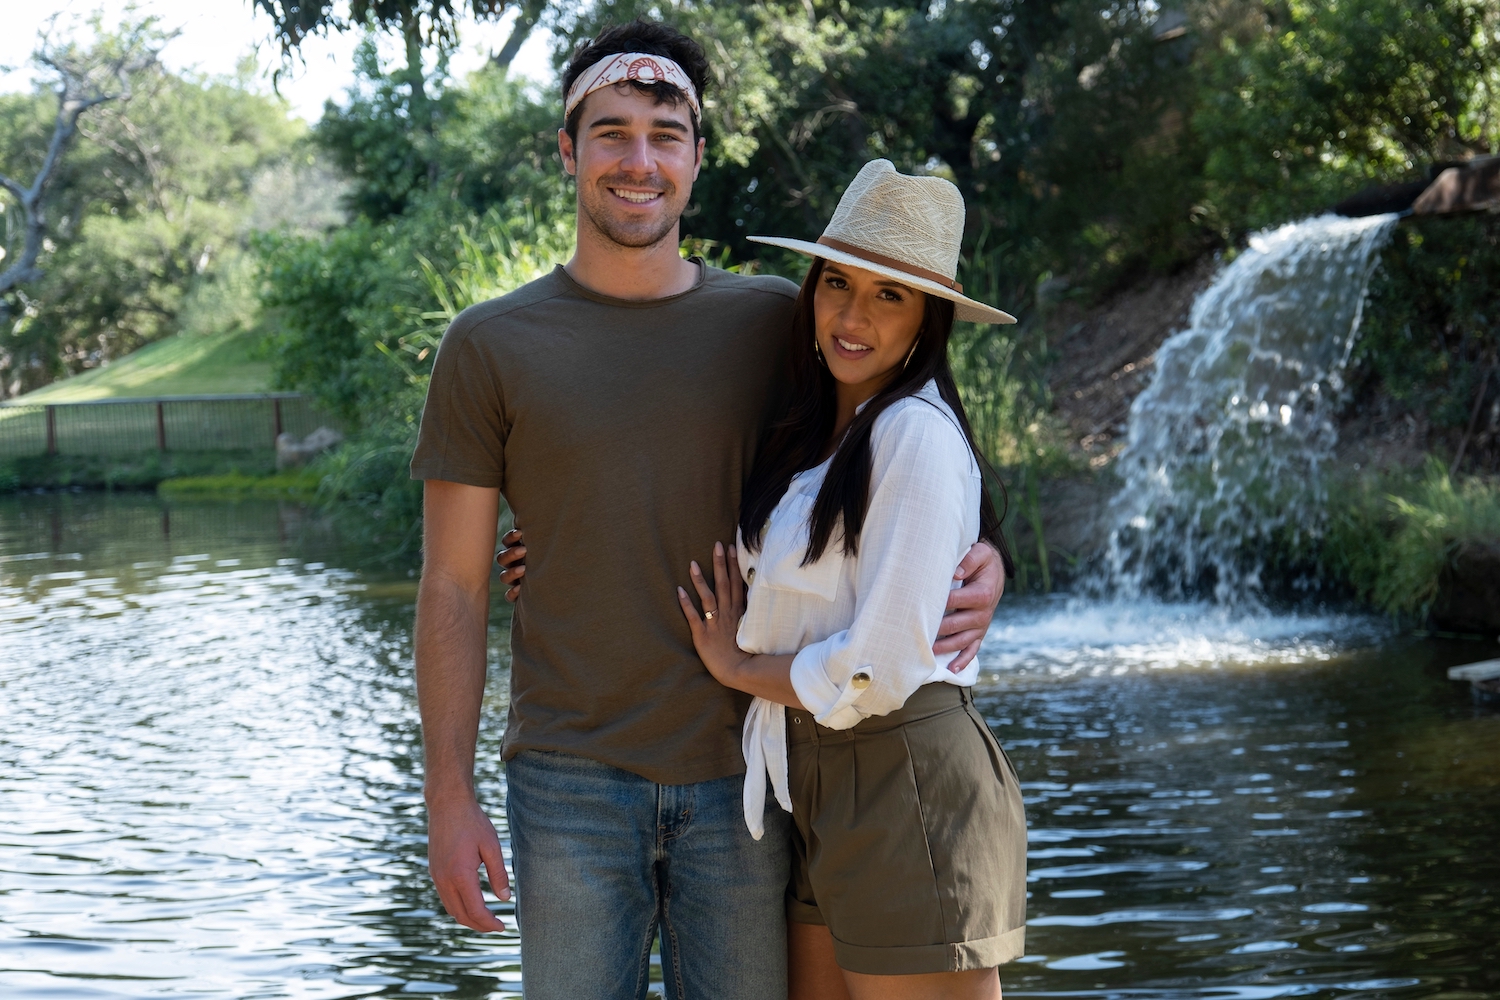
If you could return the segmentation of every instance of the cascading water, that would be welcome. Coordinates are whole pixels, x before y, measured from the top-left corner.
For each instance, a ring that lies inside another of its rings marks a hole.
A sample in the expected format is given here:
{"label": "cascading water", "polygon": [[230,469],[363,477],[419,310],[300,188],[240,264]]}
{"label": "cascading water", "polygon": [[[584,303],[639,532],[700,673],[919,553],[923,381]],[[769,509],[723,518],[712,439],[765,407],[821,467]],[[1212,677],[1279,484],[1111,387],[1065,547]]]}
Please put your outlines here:
{"label": "cascading water", "polygon": [[1194,302],[1188,328],[1168,338],[1157,352],[1155,377],[1130,408],[1127,441],[1118,466],[1124,485],[1111,503],[1113,523],[1100,590],[1128,599],[1149,593],[1178,598],[1210,591],[1220,604],[1258,601],[1265,543],[1274,538],[1292,544],[1318,534],[1327,497],[1320,473],[1336,442],[1335,410],[1343,389],[1343,373],[1356,339],[1368,282],[1397,217],[1390,215],[1354,219],[1325,215],[1261,232]]}

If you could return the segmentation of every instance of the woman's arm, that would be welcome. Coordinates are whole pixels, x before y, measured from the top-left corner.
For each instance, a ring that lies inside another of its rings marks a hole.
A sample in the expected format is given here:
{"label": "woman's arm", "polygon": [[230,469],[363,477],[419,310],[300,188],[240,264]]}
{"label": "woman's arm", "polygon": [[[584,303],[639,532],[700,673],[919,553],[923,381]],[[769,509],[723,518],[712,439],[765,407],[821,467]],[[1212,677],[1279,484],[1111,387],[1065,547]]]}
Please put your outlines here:
{"label": "woman's arm", "polygon": [[932,645],[939,630],[955,567],[978,533],[979,483],[967,443],[947,415],[924,402],[914,400],[881,416],[872,439],[870,502],[861,534],[855,580],[855,617],[849,628],[800,650],[790,670],[791,683],[802,704],[826,727],[849,728],[868,716],[886,714],[900,707],[938,668]]}
{"label": "woman's arm", "polygon": [[689,569],[705,613],[701,616],[684,589],[678,588],[679,601],[692,633],[695,648],[712,675],[725,686],[793,708],[803,708],[789,679],[794,655],[750,654],[740,649],[736,639],[739,622],[745,608],[745,592],[734,547],[726,553],[723,544],[716,542],[714,549],[714,585],[711,589],[695,560]]}

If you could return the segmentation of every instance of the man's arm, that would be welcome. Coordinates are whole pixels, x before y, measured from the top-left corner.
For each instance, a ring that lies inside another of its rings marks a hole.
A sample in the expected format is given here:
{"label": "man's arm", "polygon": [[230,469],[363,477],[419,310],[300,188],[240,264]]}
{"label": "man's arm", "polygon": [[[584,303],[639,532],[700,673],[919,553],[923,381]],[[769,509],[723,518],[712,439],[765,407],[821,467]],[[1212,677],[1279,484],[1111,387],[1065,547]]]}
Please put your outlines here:
{"label": "man's arm", "polygon": [[[959,673],[976,657],[1005,588],[1005,573],[999,553],[988,541],[981,540],[973,545],[955,572],[954,579],[962,581],[961,588],[951,591],[934,648],[935,653],[960,653],[949,666],[950,672]],[[495,557],[502,570],[501,578],[507,587],[506,598],[514,603],[518,596],[524,579],[526,550],[520,529],[513,529],[501,539],[505,547]]]}
{"label": "man's arm", "polygon": [[976,656],[1004,590],[1005,574],[999,553],[988,541],[981,540],[973,545],[955,572],[955,579],[962,580],[962,586],[950,593],[934,651],[938,653],[959,652],[948,668],[955,673],[961,672]]}
{"label": "man's arm", "polygon": [[492,888],[501,899],[511,898],[498,836],[475,798],[474,758],[486,676],[486,644],[491,562],[499,510],[499,491],[430,479],[424,486],[424,563],[418,595],[415,634],[416,677],[424,743],[429,870],[447,912],[463,925],[482,931],[502,931],[505,925],[485,906],[477,870],[483,864]]}

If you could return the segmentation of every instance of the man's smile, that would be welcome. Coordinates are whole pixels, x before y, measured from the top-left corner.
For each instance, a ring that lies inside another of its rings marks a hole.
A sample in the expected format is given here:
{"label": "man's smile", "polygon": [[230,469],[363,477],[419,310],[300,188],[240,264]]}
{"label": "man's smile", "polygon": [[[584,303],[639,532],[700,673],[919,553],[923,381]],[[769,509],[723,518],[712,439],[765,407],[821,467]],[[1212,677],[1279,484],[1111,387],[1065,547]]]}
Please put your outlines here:
{"label": "man's smile", "polygon": [[610,192],[620,198],[633,204],[644,205],[657,201],[664,197],[664,191],[645,191],[614,187],[609,187]]}

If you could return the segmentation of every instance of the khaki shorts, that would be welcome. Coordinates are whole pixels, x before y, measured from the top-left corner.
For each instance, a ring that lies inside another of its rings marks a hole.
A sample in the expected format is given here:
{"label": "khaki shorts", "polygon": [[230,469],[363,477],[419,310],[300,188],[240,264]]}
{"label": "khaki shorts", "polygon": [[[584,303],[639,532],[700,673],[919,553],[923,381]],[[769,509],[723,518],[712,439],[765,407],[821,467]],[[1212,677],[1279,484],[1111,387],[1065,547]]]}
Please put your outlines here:
{"label": "khaki shorts", "polygon": [[988,969],[1024,954],[1026,829],[1016,771],[972,703],[971,689],[935,682],[919,689],[900,710],[841,731],[821,727],[804,711],[788,709],[789,781],[793,805],[793,873],[788,895],[789,920],[829,926],[838,965],[849,971],[883,976]]}

